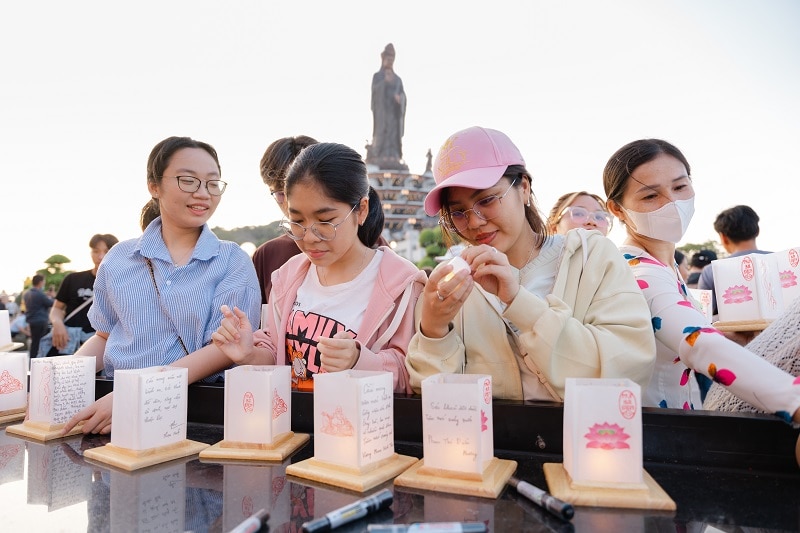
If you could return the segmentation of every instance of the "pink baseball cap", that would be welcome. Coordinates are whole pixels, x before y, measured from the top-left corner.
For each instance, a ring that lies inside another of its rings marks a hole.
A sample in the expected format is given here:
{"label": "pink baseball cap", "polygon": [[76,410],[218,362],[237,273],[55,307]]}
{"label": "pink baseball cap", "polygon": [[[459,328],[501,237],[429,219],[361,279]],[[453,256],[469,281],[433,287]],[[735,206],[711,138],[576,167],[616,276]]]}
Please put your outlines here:
{"label": "pink baseball cap", "polygon": [[445,187],[464,187],[474,189],[484,189],[495,185],[504,174],[509,165],[526,165],[519,150],[505,134],[500,131],[476,126],[456,132],[447,139],[437,153],[433,167],[434,178],[437,184],[427,195],[424,202],[425,212],[430,216],[436,215],[441,209],[441,192]]}

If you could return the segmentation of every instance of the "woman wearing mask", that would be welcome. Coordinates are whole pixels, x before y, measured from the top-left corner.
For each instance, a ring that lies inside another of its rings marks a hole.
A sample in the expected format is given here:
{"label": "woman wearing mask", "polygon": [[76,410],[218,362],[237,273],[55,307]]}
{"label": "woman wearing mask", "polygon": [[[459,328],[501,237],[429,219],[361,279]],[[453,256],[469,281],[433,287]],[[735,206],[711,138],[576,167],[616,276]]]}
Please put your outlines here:
{"label": "woman wearing mask", "polygon": [[657,139],[644,139],[627,144],[612,155],[605,167],[603,177],[609,210],[625,225],[628,235],[621,250],[628,261],[649,305],[657,344],[657,359],[655,372],[643,395],[643,405],[690,409],[699,406],[695,380],[691,375],[692,371],[700,372],[727,387],[730,392],[765,411],[775,413],[787,420],[800,421],[800,380],[775,367],[741,346],[727,339],[710,325],[696,303],[689,296],[684,282],[677,270],[674,259],[675,243],[681,240],[694,212],[694,196],[689,163],[681,152],[668,142]]}

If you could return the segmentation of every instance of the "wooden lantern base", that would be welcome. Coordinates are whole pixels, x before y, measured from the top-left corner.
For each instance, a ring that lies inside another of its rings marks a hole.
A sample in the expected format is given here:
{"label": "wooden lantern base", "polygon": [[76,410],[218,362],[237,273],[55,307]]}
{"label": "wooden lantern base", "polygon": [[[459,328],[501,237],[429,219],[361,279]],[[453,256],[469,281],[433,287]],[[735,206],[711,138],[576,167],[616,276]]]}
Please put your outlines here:
{"label": "wooden lantern base", "polygon": [[645,509],[672,511],[676,510],[676,504],[650,475],[643,470],[644,487],[640,488],[630,488],[623,484],[617,485],[610,483],[605,486],[587,487],[580,487],[573,484],[571,478],[561,463],[544,463],[543,468],[550,493],[555,497],[578,506],[584,506]]}
{"label": "wooden lantern base", "polygon": [[481,474],[467,472],[463,473],[447,470],[425,467],[423,459],[395,479],[394,484],[399,486],[489,498],[497,498],[518,466],[516,461],[499,459],[494,456]]}
{"label": "wooden lantern base", "polygon": [[[43,442],[56,439],[63,438],[82,433],[83,421],[79,422],[71,431],[64,435],[61,433],[66,424],[51,424],[27,420],[20,424],[6,427],[6,432],[9,433],[19,435]],[[22,417],[24,419],[24,412]]]}
{"label": "wooden lantern base", "polygon": [[713,323],[712,326],[716,329],[722,332],[733,332],[762,331],[773,321],[771,320],[757,319],[758,320],[734,321],[718,321]]}
{"label": "wooden lantern base", "polygon": [[108,464],[127,471],[132,471],[184,457],[196,454],[210,445],[190,440],[184,440],[178,443],[142,450],[134,450],[109,444],[84,451],[85,458]]}
{"label": "wooden lantern base", "polygon": [[229,441],[223,440],[200,452],[199,456],[201,460],[223,460],[246,461],[282,461],[310,440],[310,434],[296,433],[290,431],[278,437],[272,443],[252,443]]}
{"label": "wooden lantern base", "polygon": [[24,343],[18,342],[12,342],[12,343],[2,346],[0,346],[0,352],[11,352],[15,351],[24,346]]}
{"label": "wooden lantern base", "polygon": [[365,492],[378,485],[396,476],[418,461],[416,457],[406,456],[395,453],[389,457],[362,468],[351,468],[311,458],[286,466],[286,474],[326,484],[340,487],[359,492]]}
{"label": "wooden lantern base", "polygon": [[27,408],[23,407],[18,409],[9,409],[11,410],[0,411],[0,424],[3,424],[20,420],[24,420]]}

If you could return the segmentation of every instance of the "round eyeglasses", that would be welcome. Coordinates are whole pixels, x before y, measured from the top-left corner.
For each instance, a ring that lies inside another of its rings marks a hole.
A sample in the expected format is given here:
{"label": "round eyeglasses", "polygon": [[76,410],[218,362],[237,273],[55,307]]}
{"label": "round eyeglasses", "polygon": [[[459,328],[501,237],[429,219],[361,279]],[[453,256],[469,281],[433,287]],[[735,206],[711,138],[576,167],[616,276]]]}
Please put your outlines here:
{"label": "round eyeglasses", "polygon": [[323,241],[332,241],[336,236],[336,229],[348,219],[358,205],[359,204],[355,204],[345,218],[340,222],[336,224],[329,222],[316,222],[308,227],[302,225],[285,219],[281,221],[280,225],[284,232],[291,238],[296,241],[303,240],[308,229],[318,238]]}
{"label": "round eyeglasses", "polygon": [[270,191],[270,194],[273,198],[278,204],[284,204],[286,200],[286,195],[284,191],[282,190],[278,190],[274,191]]}
{"label": "round eyeglasses", "polygon": [[209,194],[213,196],[221,196],[225,191],[227,184],[226,182],[218,179],[205,181],[193,176],[175,176],[179,187],[183,192],[192,193],[197,192],[202,184],[205,183],[205,186]]}
{"label": "round eyeglasses", "polygon": [[556,223],[562,219],[565,214],[568,214],[570,218],[574,223],[583,224],[590,220],[598,226],[608,226],[611,222],[611,215],[607,212],[603,210],[591,212],[585,208],[578,206],[569,206],[563,210]]}
{"label": "round eyeglasses", "polygon": [[440,218],[439,224],[448,227],[452,227],[459,231],[463,231],[468,228],[469,218],[469,213],[472,212],[479,218],[485,221],[493,219],[501,214],[501,206],[502,200],[511,190],[519,179],[515,178],[507,190],[501,195],[491,195],[476,201],[470,209],[459,211],[451,211],[447,213],[445,217]]}

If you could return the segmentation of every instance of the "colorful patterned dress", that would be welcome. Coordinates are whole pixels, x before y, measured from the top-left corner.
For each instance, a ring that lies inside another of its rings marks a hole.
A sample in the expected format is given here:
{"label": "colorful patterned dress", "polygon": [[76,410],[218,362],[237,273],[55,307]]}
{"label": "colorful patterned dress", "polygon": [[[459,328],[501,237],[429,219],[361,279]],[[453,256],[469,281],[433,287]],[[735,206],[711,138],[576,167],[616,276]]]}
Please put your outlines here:
{"label": "colorful patterned dress", "polygon": [[800,378],[795,378],[727,338],[711,326],[689,295],[686,287],[677,274],[675,265],[667,266],[640,248],[626,245],[619,247],[629,264],[650,308],[657,349],[657,360],[653,376],[648,386],[643,392],[643,405],[686,409],[701,408],[692,401],[696,381],[691,374],[692,370],[706,375],[745,401],[767,412],[774,413],[788,421],[800,405]]}

